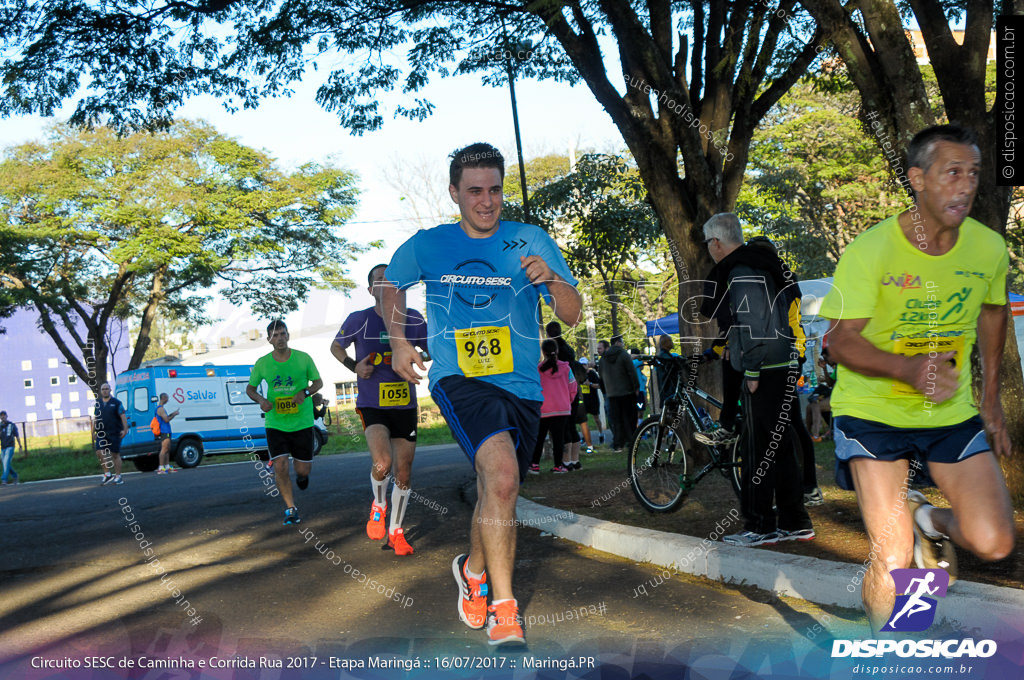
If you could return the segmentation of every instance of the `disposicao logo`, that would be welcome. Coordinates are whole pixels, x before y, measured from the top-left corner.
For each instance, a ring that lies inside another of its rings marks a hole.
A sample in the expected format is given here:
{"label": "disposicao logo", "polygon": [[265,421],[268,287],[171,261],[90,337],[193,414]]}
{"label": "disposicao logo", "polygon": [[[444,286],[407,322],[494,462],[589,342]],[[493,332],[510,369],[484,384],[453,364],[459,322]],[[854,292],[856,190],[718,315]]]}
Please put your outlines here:
{"label": "disposicao logo", "polygon": [[890,619],[880,631],[915,632],[924,631],[933,624],[937,608],[937,601],[934,597],[945,597],[949,583],[949,574],[941,569],[894,569],[890,573],[895,583],[896,600]]}
{"label": "disposicao logo", "polygon": [[[949,584],[949,574],[941,569],[894,569],[890,573],[894,581],[896,595],[894,607],[886,624],[881,628],[880,632],[920,632],[929,628],[934,622],[939,598],[945,598]],[[952,658],[961,657],[984,658],[993,656],[997,650],[997,644],[991,640],[982,640],[975,642],[971,637],[963,640],[950,639],[942,640],[833,640],[831,657],[864,657],[881,656],[887,653],[895,653],[901,657],[937,657]]]}

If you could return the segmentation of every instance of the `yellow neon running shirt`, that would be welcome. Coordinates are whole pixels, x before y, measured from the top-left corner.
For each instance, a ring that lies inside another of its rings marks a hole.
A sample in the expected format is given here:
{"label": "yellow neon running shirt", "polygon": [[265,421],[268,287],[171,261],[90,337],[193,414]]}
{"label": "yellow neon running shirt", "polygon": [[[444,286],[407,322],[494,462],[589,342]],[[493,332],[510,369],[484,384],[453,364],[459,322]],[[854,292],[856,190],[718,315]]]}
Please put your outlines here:
{"label": "yellow neon running shirt", "polygon": [[956,424],[977,414],[970,387],[970,353],[976,339],[977,321],[982,304],[1005,305],[1008,252],[1002,236],[969,217],[960,227],[957,242],[946,255],[930,256],[906,239],[896,217],[890,217],[858,236],[843,253],[836,269],[833,288],[824,300],[819,315],[832,319],[870,319],[861,334],[880,350],[908,355],[955,350],[960,382],[955,396],[938,405],[904,383],[883,377],[866,377],[840,365],[831,403],[833,414],[851,416],[899,427],[937,427]]}

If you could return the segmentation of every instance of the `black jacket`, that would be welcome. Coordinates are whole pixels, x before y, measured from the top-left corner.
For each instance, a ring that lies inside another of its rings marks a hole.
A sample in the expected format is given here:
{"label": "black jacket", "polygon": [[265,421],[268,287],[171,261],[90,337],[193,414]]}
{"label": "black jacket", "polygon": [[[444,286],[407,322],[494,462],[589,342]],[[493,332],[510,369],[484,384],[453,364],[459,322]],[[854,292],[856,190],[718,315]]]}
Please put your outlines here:
{"label": "black jacket", "polygon": [[781,368],[797,361],[793,330],[790,325],[789,313],[794,301],[799,299],[799,287],[791,273],[788,277],[778,256],[759,248],[742,245],[717,263],[708,276],[710,288],[701,310],[704,315],[715,319],[727,336],[732,366],[749,378],[756,379],[762,369]]}
{"label": "black jacket", "polygon": [[599,373],[604,384],[606,396],[611,397],[617,397],[635,394],[639,391],[639,380],[630,354],[623,348],[617,345],[613,345],[605,351],[600,360],[598,366]]}

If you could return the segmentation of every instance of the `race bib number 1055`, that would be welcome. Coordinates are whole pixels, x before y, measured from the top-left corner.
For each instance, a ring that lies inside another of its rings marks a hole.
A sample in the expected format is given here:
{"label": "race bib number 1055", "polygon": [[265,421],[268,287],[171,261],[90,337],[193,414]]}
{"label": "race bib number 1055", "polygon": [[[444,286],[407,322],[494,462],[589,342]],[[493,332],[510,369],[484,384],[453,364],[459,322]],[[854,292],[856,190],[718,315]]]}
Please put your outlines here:
{"label": "race bib number 1055", "polygon": [[389,383],[381,383],[379,387],[379,406],[383,407],[396,406],[404,406],[410,404],[410,391],[408,382],[393,382]]}
{"label": "race bib number 1055", "polygon": [[508,326],[496,327],[485,326],[466,329],[458,329],[454,331],[459,367],[466,377],[477,377],[509,373],[513,372],[513,361],[510,330]]}

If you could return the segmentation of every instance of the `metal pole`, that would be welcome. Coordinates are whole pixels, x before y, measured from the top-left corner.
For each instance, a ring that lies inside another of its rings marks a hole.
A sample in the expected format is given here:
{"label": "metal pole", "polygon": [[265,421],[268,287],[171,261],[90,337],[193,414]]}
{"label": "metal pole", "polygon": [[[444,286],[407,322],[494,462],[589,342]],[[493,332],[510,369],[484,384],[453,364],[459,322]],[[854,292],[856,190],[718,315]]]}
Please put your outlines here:
{"label": "metal pole", "polygon": [[524,221],[530,224],[531,220],[528,199],[525,168],[520,131],[514,83],[515,81],[514,70],[512,66],[512,50],[508,48],[508,39],[503,15],[501,21],[506,57],[505,62],[506,72],[509,82],[514,129],[517,148],[524,216]]}

